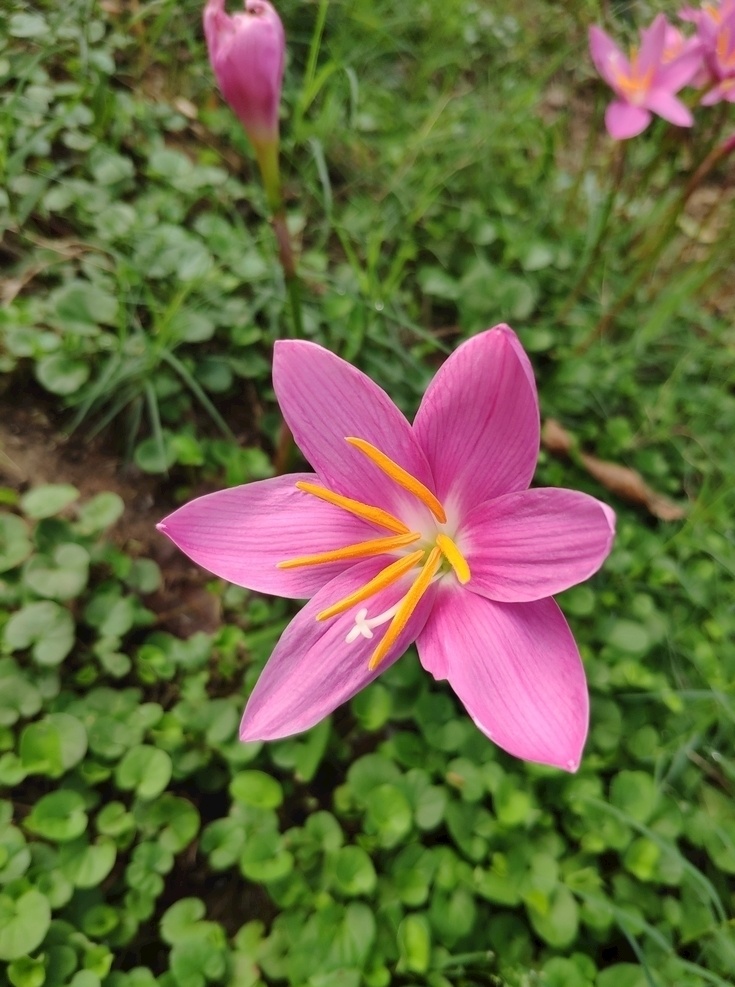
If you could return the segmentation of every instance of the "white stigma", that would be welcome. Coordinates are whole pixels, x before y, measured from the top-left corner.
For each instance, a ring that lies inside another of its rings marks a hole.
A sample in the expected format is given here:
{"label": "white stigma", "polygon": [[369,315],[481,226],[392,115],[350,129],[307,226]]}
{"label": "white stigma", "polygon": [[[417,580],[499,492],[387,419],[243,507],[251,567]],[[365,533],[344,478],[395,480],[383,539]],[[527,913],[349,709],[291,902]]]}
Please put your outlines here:
{"label": "white stigma", "polygon": [[367,639],[373,639],[373,628],[381,625],[391,620],[396,613],[401,601],[394,605],[394,606],[373,618],[367,618],[367,608],[361,608],[356,614],[354,618],[354,625],[348,633],[345,639],[346,643],[351,644],[361,636]]}

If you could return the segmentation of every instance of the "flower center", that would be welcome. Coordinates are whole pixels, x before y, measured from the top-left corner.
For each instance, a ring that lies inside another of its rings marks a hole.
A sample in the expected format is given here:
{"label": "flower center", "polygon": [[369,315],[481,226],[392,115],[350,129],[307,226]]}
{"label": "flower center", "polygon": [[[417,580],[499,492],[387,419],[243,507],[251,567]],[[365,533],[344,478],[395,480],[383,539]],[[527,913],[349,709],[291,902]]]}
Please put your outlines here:
{"label": "flower center", "polygon": [[360,438],[347,437],[346,441],[372,462],[393,481],[420,501],[430,512],[433,518],[434,531],[429,535],[413,529],[398,517],[382,509],[344,496],[319,485],[304,481],[296,482],[297,489],[323,500],[392,533],[388,536],[372,539],[321,553],[297,557],[277,563],[279,568],[286,569],[373,557],[383,555],[396,556],[379,573],[360,588],[319,613],[316,619],[321,621],[329,619],[352,608],[392,585],[413,570],[418,571],[407,593],[390,609],[370,619],[366,608],[361,608],[354,617],[354,624],[346,638],[346,643],[352,643],[360,637],[373,638],[373,628],[389,622],[386,632],[369,659],[369,669],[375,669],[398,639],[423,596],[442,569],[453,573],[461,584],[467,583],[471,576],[469,565],[452,536],[438,526],[447,524],[447,512],[434,494],[422,483],[374,446]]}
{"label": "flower center", "polygon": [[636,47],[632,47],[630,53],[630,73],[626,73],[624,69],[616,67],[615,71],[617,84],[628,102],[635,105],[640,104],[650,88],[653,77],[653,67],[642,73],[638,63],[638,51]]}

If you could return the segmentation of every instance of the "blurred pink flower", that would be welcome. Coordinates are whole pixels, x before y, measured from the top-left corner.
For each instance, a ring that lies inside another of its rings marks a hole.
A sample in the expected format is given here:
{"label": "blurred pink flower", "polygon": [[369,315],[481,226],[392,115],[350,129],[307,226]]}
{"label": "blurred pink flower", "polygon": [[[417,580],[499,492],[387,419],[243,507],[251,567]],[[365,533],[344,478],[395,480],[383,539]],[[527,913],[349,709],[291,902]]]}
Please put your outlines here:
{"label": "blurred pink flower", "polygon": [[313,597],[285,630],[250,697],[241,725],[242,740],[274,740],[309,728],[372,681],[416,642],[421,663],[436,679],[447,679],[479,728],[505,751],[529,760],[576,771],[587,734],[588,698],[583,666],[569,627],[551,596],[591,576],[611,550],[615,519],[611,508],[584,493],[554,488],[528,489],[539,451],[539,409],[532,367],[512,329],[500,325],[465,342],[448,358],[429,386],[412,426],[373,380],[320,346],[304,341],[279,341],[275,347],[273,383],[286,423],[315,472],[283,476],[213,493],[183,505],[158,527],[198,564],[227,580],[256,591],[298,598]]}
{"label": "blurred pink flower", "polygon": [[285,37],[281,20],[269,0],[246,0],[243,11],[228,16],[224,8],[224,0],[209,0],[204,9],[203,24],[211,64],[222,94],[241,121],[249,138],[256,148],[277,144],[279,135],[279,109],[284,65]]}
{"label": "blurred pink flower", "polygon": [[[663,15],[658,15],[648,29],[642,30],[640,48],[632,47],[629,59],[608,35],[597,26],[590,27],[589,36],[591,57],[600,75],[618,97],[606,109],[605,122],[610,136],[618,140],[636,136],[648,126],[654,113],[677,126],[692,126],[693,120],[691,113],[675,94],[692,80],[701,66],[699,47],[683,48],[680,54],[672,54],[671,43],[673,39],[670,26]],[[667,33],[669,44],[667,51]]]}
{"label": "blurred pink flower", "polygon": [[709,77],[707,82],[713,86],[703,97],[701,101],[703,105],[712,105],[722,101],[735,102],[735,0],[708,11],[708,16],[700,18],[697,24],[699,37],[703,52],[705,66]]}

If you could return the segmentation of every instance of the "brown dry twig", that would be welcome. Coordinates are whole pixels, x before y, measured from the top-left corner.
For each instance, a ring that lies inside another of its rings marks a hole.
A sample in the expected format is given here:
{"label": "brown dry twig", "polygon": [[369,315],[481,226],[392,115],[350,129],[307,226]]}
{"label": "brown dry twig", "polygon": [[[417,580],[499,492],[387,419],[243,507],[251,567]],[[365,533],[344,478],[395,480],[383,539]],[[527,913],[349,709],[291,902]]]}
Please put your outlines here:
{"label": "brown dry twig", "polygon": [[547,419],[543,424],[541,440],[544,448],[554,455],[567,457],[578,463],[606,489],[628,502],[645,507],[654,516],[665,521],[674,521],[683,519],[686,515],[685,509],[668,498],[652,489],[638,472],[628,467],[599,459],[580,450],[574,437],[555,419]]}

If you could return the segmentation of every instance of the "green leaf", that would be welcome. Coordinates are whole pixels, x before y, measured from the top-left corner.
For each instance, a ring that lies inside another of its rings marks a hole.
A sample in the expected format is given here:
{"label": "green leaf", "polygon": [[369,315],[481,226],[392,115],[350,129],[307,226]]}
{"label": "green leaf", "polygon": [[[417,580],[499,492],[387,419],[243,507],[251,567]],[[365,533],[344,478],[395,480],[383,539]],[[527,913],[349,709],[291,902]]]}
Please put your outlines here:
{"label": "green leaf", "polygon": [[655,811],[659,801],[659,791],[652,777],[644,771],[621,771],[616,775],[611,784],[610,791],[610,800],[612,804],[638,822],[643,823],[647,822]]}
{"label": "green leaf", "polygon": [[382,847],[391,847],[398,845],[410,831],[412,826],[412,814],[410,804],[401,790],[393,784],[384,784],[378,786],[371,791],[366,813],[366,826],[369,832],[375,832]]}
{"label": "green leaf", "polygon": [[21,733],[19,748],[21,761],[26,771],[31,774],[40,774],[57,778],[82,761],[87,750],[87,735],[84,725],[75,717],[66,713],[51,713],[41,720],[27,725]]}
{"label": "green leaf", "polygon": [[49,484],[32,489],[20,498],[20,507],[27,516],[34,519],[38,519],[50,517],[59,513],[72,503],[78,499],[79,495],[77,488],[69,484]]}
{"label": "green leaf", "polygon": [[172,764],[170,756],[163,750],[147,745],[141,744],[133,747],[128,750],[116,768],[115,777],[117,786],[124,790],[134,789],[139,798],[146,800],[156,799],[165,790],[171,778]]}
{"label": "green leaf", "polygon": [[76,279],[62,286],[53,293],[50,300],[55,307],[48,317],[52,325],[57,325],[67,332],[85,335],[97,330],[99,324],[114,325],[117,318],[118,303],[116,298],[100,287],[86,280]]}
{"label": "green leaf", "polygon": [[51,910],[46,897],[34,889],[23,892],[16,900],[8,894],[0,894],[0,960],[10,961],[19,959],[31,953],[43,942],[51,922]]}
{"label": "green leaf", "polygon": [[247,805],[267,809],[275,809],[283,803],[283,791],[278,781],[263,772],[254,770],[248,770],[239,773],[234,776],[230,784],[230,794],[235,801]]}
{"label": "green leaf", "polygon": [[41,709],[43,700],[39,690],[15,664],[11,658],[0,663],[0,726],[11,726],[21,718],[27,719],[33,716]]}
{"label": "green leaf", "polygon": [[34,660],[38,665],[52,666],[60,664],[69,653],[74,645],[74,622],[70,613],[58,604],[44,600],[43,602],[29,603],[12,616],[3,629],[3,644],[12,651],[22,651],[29,647]]}
{"label": "green leaf", "polygon": [[344,894],[348,896],[368,895],[374,890],[377,880],[377,876],[372,862],[365,850],[357,846],[344,846],[337,851],[332,862],[335,886]]}
{"label": "green leaf", "polygon": [[423,915],[417,914],[409,914],[401,923],[398,928],[397,939],[399,950],[399,971],[407,970],[411,972],[421,974],[426,973],[429,968],[431,956],[431,935],[429,923]]}
{"label": "green leaf", "polygon": [[283,849],[282,838],[277,831],[255,833],[247,840],[240,859],[240,868],[244,876],[253,881],[262,882],[275,881],[281,879],[291,872],[293,865],[293,858],[290,852]]}
{"label": "green leaf", "polygon": [[160,927],[162,940],[170,945],[186,939],[191,933],[191,928],[203,918],[206,913],[206,906],[201,899],[193,897],[186,897],[178,900],[165,911],[161,919]]}
{"label": "green leaf", "polygon": [[89,844],[86,839],[79,839],[62,846],[59,857],[59,868],[75,887],[85,889],[98,887],[111,872],[116,860],[117,850],[114,841],[106,837],[101,837],[94,844]]}
{"label": "green leaf", "polygon": [[558,949],[566,948],[575,940],[578,931],[579,911],[576,901],[571,892],[564,886],[559,886],[551,899],[543,910],[529,905],[528,910],[532,926],[539,936],[549,945]]}
{"label": "green leaf", "polygon": [[76,393],[88,379],[90,374],[90,364],[63,354],[57,353],[43,357],[35,366],[35,375],[41,385],[51,393],[64,396]]}
{"label": "green leaf", "polygon": [[21,518],[11,514],[0,514],[0,573],[15,568],[31,554],[33,546],[28,536],[27,526]]}
{"label": "green leaf", "polygon": [[55,546],[50,555],[35,555],[25,565],[23,571],[23,582],[38,595],[57,600],[69,600],[79,595],[87,584],[89,572],[89,554],[82,546],[74,543],[66,543]]}
{"label": "green leaf", "polygon": [[33,958],[22,956],[12,962],[8,968],[8,978],[14,987],[42,987],[46,977],[45,965],[43,958]]}
{"label": "green leaf", "polygon": [[120,496],[113,492],[101,492],[89,500],[79,508],[76,528],[81,534],[90,535],[101,533],[113,525],[124,513],[124,502]]}
{"label": "green leaf", "polygon": [[76,791],[69,789],[61,789],[43,796],[34,806],[24,820],[24,827],[31,832],[49,841],[61,843],[74,841],[84,833],[87,825],[87,816],[83,797]]}

